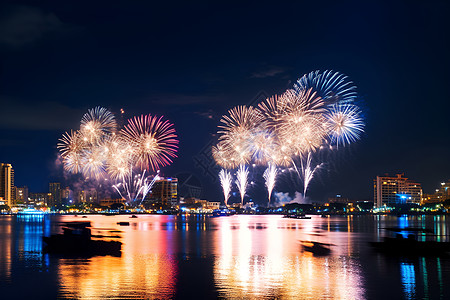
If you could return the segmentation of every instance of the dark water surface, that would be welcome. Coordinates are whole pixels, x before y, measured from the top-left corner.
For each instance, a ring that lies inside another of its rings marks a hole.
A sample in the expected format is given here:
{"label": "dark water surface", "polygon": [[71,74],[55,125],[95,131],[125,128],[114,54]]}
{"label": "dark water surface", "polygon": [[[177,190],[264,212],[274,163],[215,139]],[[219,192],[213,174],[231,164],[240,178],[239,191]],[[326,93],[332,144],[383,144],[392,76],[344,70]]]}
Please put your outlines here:
{"label": "dark water surface", "polygon": [[[89,216],[85,218],[70,216],[38,216],[34,217],[0,216],[0,299],[212,299],[216,298],[241,299],[450,299],[450,258],[422,257],[410,258],[388,257],[373,252],[368,245],[368,241],[380,240],[385,234],[383,227],[394,226],[417,226],[430,228],[444,240],[448,240],[450,218],[443,216],[338,216],[326,218],[315,216],[308,220],[285,219],[280,216],[238,216],[211,218],[200,216],[187,216],[140,215],[136,220],[125,215],[115,216]],[[42,253],[42,236],[60,232],[59,221],[91,221],[94,234],[104,234],[110,230],[119,230],[120,239],[123,243],[121,257],[101,256],[90,258],[67,258]],[[330,255],[317,257],[308,252],[303,252],[299,240],[310,240],[334,244]],[[130,226],[118,226],[119,221],[130,222]]]}

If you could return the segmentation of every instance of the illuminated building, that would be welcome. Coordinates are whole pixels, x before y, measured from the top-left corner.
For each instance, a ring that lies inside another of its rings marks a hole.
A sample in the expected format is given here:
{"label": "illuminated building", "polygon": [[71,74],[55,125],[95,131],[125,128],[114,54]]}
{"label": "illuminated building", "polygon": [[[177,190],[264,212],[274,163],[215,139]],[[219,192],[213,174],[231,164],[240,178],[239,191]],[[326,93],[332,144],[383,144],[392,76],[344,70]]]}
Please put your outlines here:
{"label": "illuminated building", "polygon": [[349,201],[349,199],[341,196],[342,195],[338,194],[334,197],[332,197],[328,198],[328,203],[340,203],[347,204]]}
{"label": "illuminated building", "polygon": [[53,206],[60,205],[61,203],[61,190],[60,183],[54,182],[56,183],[49,183],[49,190],[50,196],[48,200],[48,206]]}
{"label": "illuminated building", "polygon": [[396,177],[383,176],[385,177],[377,176],[374,180],[374,202],[377,208],[384,206],[392,207],[396,205],[401,204],[420,203],[422,196],[422,191],[421,184],[408,179],[408,178],[403,177],[403,174],[397,174]]}
{"label": "illuminated building", "polygon": [[176,206],[178,203],[178,178],[160,178],[162,179],[156,180],[150,192],[146,198],[151,202],[155,202],[160,203],[165,206]]}
{"label": "illuminated building", "polygon": [[28,187],[26,186],[22,187],[16,187],[16,202],[27,204],[28,202]]}
{"label": "illuminated building", "polygon": [[61,190],[61,201],[65,203],[66,204],[72,203],[73,201],[73,194],[72,189],[71,191],[69,187],[67,187]]}
{"label": "illuminated building", "polygon": [[8,206],[12,206],[14,203],[15,198],[14,191],[14,171],[11,164],[0,163],[0,196],[3,200]]}
{"label": "illuminated building", "polygon": [[29,193],[29,204],[40,205],[38,206],[46,205],[50,196],[50,194],[48,193]]}
{"label": "illuminated building", "polygon": [[98,195],[97,190],[92,188],[92,189],[87,190],[83,190],[79,192],[78,193],[77,202],[80,203],[93,203],[93,202],[97,203]]}
{"label": "illuminated building", "polygon": [[448,182],[441,182],[439,188],[435,190],[435,194],[424,194],[422,201],[424,204],[427,203],[441,203],[448,199],[450,199],[450,181],[446,181]]}

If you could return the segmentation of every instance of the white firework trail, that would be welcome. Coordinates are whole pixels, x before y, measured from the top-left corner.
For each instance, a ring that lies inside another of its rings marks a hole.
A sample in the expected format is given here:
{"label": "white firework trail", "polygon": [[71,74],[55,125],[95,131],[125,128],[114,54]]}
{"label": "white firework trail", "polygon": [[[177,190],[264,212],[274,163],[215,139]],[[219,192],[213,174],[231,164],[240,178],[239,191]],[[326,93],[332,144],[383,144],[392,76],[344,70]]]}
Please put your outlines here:
{"label": "white firework trail", "polygon": [[249,175],[248,167],[245,165],[240,164],[238,169],[236,173],[236,184],[239,190],[241,197],[241,205],[243,205],[243,201],[246,191],[248,184],[248,173]]}
{"label": "white firework trail", "polygon": [[223,169],[219,172],[219,176],[222,187],[223,188],[224,198],[225,205],[227,206],[227,202],[229,198],[231,190],[232,182],[232,177],[231,173]]}
{"label": "white firework trail", "polygon": [[274,164],[269,163],[269,164],[263,175],[268,192],[268,193],[269,207],[270,205],[271,195],[276,181],[276,177],[278,173],[278,170]]}
{"label": "white firework trail", "polygon": [[313,167],[311,167],[311,152],[309,152],[306,161],[304,165],[302,160],[302,170],[304,186],[303,196],[306,197],[306,192],[309,184],[313,177],[315,172],[320,168],[322,164],[317,165]]}

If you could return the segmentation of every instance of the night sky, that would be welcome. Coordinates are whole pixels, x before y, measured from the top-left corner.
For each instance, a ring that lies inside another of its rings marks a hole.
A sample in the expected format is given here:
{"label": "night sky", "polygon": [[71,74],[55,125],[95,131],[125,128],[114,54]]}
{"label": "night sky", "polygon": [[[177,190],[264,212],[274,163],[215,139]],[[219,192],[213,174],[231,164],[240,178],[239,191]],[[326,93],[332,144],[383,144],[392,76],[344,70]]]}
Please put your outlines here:
{"label": "night sky", "polygon": [[[366,131],[359,141],[333,155],[311,184],[309,195],[313,201],[322,201],[337,193],[352,199],[373,199],[373,180],[376,175],[400,172],[422,184],[425,193],[434,191],[441,181],[450,179],[450,141],[449,137],[450,61],[448,42],[450,38],[450,5],[448,1],[388,1],[369,4],[364,1],[307,1],[265,3],[260,1],[211,3],[185,1],[179,2],[166,1],[155,4],[149,1],[3,1],[0,7],[0,161],[13,164],[16,186],[28,185],[30,192],[46,192],[49,181],[62,180],[61,166],[57,165],[57,141],[66,130],[78,129],[80,119],[89,107],[104,106],[118,115],[122,107],[126,118],[147,113],[163,115],[173,123],[179,135],[179,156],[172,165],[161,171],[168,176],[192,174],[204,188],[202,197],[211,200],[222,199],[220,187],[207,173],[217,171],[208,166],[205,170],[197,165],[209,163],[202,153],[214,139],[220,117],[234,106],[252,103],[290,88],[299,77],[314,70],[335,70],[347,75],[358,87],[358,104],[362,107],[366,121]],[[258,202],[264,189],[263,182],[258,182],[247,194]],[[274,190],[293,193],[295,189],[284,178]]]}

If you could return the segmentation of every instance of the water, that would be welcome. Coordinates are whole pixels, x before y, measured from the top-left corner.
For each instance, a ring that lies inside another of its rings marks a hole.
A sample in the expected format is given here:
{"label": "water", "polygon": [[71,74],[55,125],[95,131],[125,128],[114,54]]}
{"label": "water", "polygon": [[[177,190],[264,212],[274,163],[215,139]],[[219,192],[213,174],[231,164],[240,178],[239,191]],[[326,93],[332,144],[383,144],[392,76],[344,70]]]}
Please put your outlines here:
{"label": "water", "polygon": [[[426,257],[410,258],[387,257],[373,252],[368,245],[368,241],[379,240],[385,233],[381,228],[391,226],[419,226],[433,229],[443,241],[448,239],[449,224],[447,216],[411,216],[407,217],[383,216],[338,216],[327,218],[314,216],[309,220],[284,219],[280,216],[238,216],[211,218],[200,216],[183,217],[155,215],[141,215],[136,219],[123,216],[89,216],[85,218],[70,216],[0,216],[0,299],[212,299],[216,298],[249,299],[450,299],[450,259]],[[94,234],[103,234],[111,229],[120,231],[122,244],[122,257],[100,256],[89,258],[66,258],[42,253],[42,236],[61,231],[58,223],[67,221],[91,221]],[[333,244],[331,255],[318,257],[301,250],[300,240],[311,240]],[[119,221],[130,222],[130,226],[118,226]]]}

